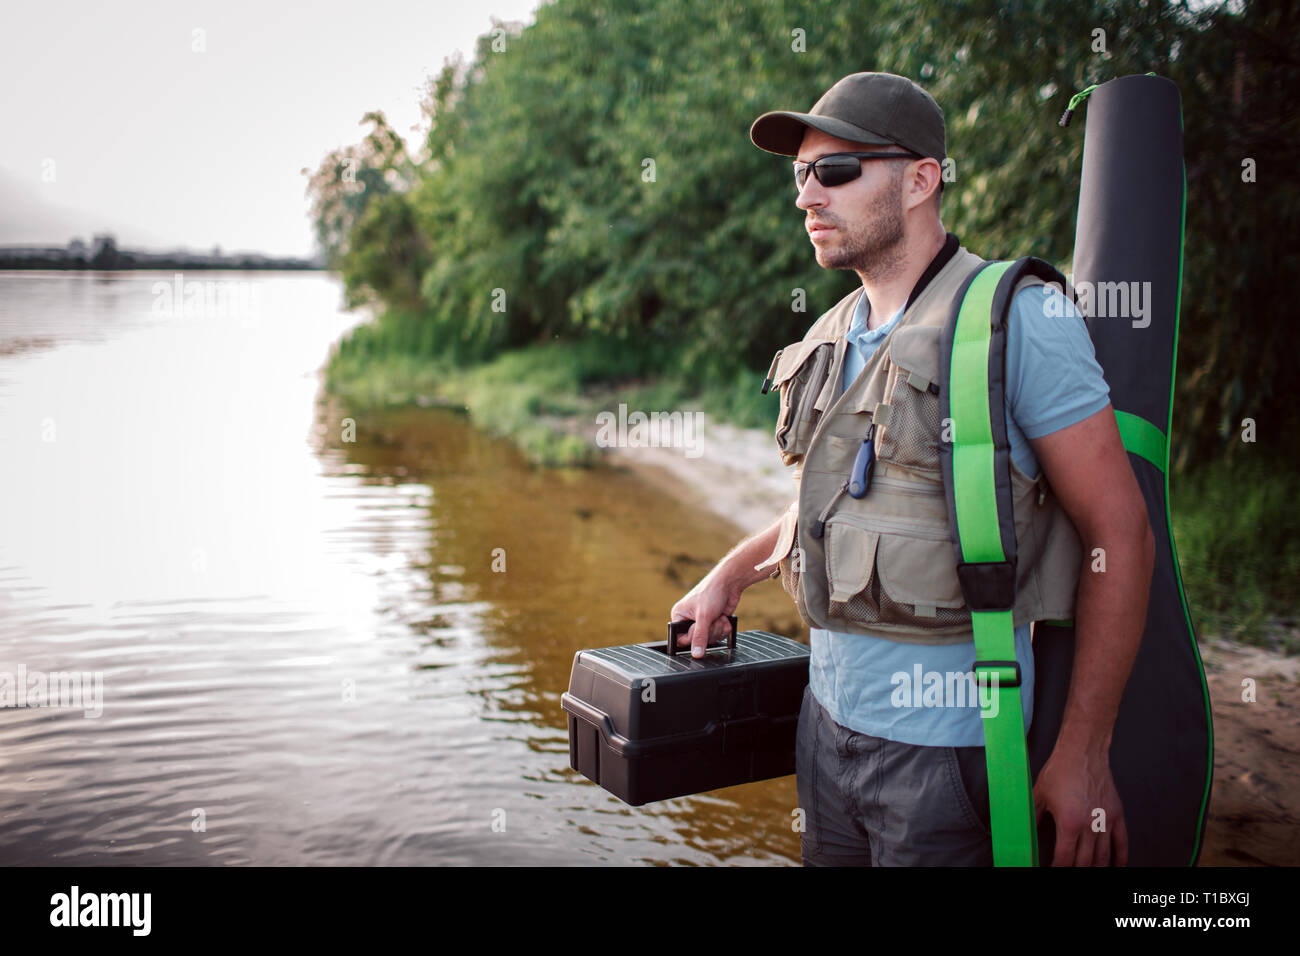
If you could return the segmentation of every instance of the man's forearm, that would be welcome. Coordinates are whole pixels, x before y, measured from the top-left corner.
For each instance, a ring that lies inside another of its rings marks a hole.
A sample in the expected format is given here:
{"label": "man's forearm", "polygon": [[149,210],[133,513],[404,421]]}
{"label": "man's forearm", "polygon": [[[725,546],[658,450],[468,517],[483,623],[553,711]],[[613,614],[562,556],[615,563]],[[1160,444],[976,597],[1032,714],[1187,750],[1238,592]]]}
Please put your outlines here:
{"label": "man's forearm", "polygon": [[755,570],[755,566],[767,559],[776,545],[781,528],[782,518],[777,518],[770,526],[739,543],[720,561],[698,585],[697,589],[716,583],[721,584],[738,594],[750,586],[768,578],[771,574],[771,569],[761,571]]}
{"label": "man's forearm", "polygon": [[1076,643],[1069,691],[1056,748],[1067,752],[1107,754],[1122,695],[1144,631],[1154,553],[1153,541],[1148,524],[1143,520],[1138,533],[1131,529],[1110,535],[1109,546],[1099,538],[1085,543],[1084,559],[1076,603]]}

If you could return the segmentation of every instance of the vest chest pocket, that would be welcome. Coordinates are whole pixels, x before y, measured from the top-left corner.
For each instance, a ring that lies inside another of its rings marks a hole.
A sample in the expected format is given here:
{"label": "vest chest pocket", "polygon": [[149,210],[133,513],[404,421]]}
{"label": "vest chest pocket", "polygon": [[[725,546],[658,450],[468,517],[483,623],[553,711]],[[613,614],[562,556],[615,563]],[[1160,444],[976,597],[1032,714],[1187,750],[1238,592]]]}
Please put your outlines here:
{"label": "vest chest pocket", "polygon": [[824,390],[834,351],[834,339],[807,339],[783,349],[775,356],[769,374],[770,381],[780,389],[780,409],[775,435],[783,463],[788,466],[799,460],[806,451],[822,411],[820,398]]}
{"label": "vest chest pocket", "polygon": [[881,518],[869,518],[852,514],[836,514],[828,520],[826,530],[826,554],[829,601],[827,620],[859,627],[907,628],[960,631],[969,628],[970,616],[964,604],[951,544],[945,532]]}
{"label": "vest chest pocket", "polygon": [[876,406],[873,418],[880,428],[877,440],[877,458],[936,477],[940,474],[938,446],[941,428],[937,361],[940,330],[932,327],[900,329],[890,347],[889,357],[890,369],[886,380],[884,400]]}

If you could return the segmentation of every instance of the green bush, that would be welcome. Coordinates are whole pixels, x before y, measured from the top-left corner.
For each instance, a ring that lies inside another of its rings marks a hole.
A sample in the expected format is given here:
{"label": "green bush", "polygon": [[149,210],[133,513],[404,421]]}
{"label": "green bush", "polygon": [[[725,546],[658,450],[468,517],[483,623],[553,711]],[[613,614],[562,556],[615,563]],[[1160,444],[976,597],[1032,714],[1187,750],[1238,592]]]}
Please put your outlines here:
{"label": "green bush", "polygon": [[[1262,462],[1217,462],[1171,479],[1171,505],[1175,543],[1180,561],[1186,595],[1199,633],[1220,633],[1258,643],[1268,642],[1268,625],[1280,619],[1294,633],[1296,609],[1300,602],[1300,507],[1293,482],[1285,472]],[[1300,647],[1290,646],[1285,649],[1300,652]]]}

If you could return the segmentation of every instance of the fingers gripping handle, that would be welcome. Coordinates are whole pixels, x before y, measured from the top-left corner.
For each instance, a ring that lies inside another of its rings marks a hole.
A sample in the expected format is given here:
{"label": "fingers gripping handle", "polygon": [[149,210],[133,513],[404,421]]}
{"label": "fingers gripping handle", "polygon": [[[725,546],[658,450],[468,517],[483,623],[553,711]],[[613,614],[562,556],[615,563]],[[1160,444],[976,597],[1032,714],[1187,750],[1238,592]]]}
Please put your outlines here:
{"label": "fingers gripping handle", "polygon": [[[670,656],[674,656],[678,653],[677,644],[677,637],[688,630],[695,622],[689,619],[668,622],[668,629],[667,652]],[[728,647],[733,650],[736,648],[737,636],[737,618],[735,614],[726,616],[730,627],[730,633],[728,639]]]}

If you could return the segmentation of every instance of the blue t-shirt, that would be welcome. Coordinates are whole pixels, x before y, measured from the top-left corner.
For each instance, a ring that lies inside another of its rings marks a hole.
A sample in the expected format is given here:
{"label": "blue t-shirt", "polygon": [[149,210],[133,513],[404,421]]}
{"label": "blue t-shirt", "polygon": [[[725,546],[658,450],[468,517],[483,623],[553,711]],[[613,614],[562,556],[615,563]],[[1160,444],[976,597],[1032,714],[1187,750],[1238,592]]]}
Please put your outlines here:
{"label": "blue t-shirt", "polygon": [[[977,696],[966,692],[975,656],[974,641],[944,645],[909,644],[883,638],[812,628],[811,637],[810,685],[812,692],[836,722],[855,731],[911,744],[935,746],[984,746],[984,736]],[[1084,324],[1073,304],[1058,291],[1032,286],[1015,295],[1008,317],[1006,404],[1012,461],[1028,476],[1037,477],[1040,466],[1027,439],[1038,438],[1081,421],[1106,407],[1110,395]],[[901,318],[903,309],[874,331],[866,328],[869,305],[865,294],[860,297],[849,328],[841,388],[853,382],[873,353]],[[1024,723],[1028,730],[1033,708],[1033,657],[1028,624],[1015,628],[1016,656],[1021,668]],[[1052,310],[1043,308],[1048,294],[1061,298]],[[951,705],[965,699],[966,706]]]}

